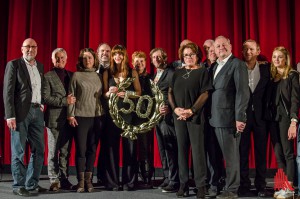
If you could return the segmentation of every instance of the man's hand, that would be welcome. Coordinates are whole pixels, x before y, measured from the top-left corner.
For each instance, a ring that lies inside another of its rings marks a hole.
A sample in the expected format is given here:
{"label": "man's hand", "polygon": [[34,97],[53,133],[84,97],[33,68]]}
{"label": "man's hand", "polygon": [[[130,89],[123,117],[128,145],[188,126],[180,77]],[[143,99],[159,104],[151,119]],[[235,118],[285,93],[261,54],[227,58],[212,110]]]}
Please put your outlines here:
{"label": "man's hand", "polygon": [[7,121],[7,125],[10,130],[14,130],[15,132],[16,128],[16,120],[14,119],[10,119],[8,120]]}
{"label": "man's hand", "polygon": [[246,126],[246,123],[238,121],[236,121],[236,128],[238,132],[243,132]]}
{"label": "man's hand", "polygon": [[69,124],[73,127],[74,127],[78,126],[77,119],[76,121],[75,117],[70,117],[68,118]]}
{"label": "man's hand", "polygon": [[69,94],[67,97],[67,101],[68,105],[70,104],[74,104],[76,101],[76,97],[73,96],[73,94]]}

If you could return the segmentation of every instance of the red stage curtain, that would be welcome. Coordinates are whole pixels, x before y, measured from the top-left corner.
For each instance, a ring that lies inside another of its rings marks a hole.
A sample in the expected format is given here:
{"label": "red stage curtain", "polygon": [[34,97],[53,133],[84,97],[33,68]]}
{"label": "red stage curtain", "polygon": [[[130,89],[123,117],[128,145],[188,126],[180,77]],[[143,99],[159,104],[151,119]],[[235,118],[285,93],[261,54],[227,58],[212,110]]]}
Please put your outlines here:
{"label": "red stage curtain", "polygon": [[[67,69],[74,71],[80,49],[90,47],[96,50],[99,43],[105,42],[111,45],[121,44],[127,47],[130,56],[134,50],[142,50],[148,54],[153,47],[160,47],[166,49],[169,62],[178,59],[177,51],[180,41],[187,38],[195,42],[202,48],[203,42],[207,39],[214,38],[219,35],[224,35],[229,37],[232,43],[234,55],[241,57],[242,45],[243,41],[250,38],[257,40],[261,45],[262,54],[270,60],[272,51],[276,46],[283,45],[290,50],[293,64],[300,61],[300,11],[300,1],[293,0],[161,0],[45,0],[12,0],[8,1],[0,1],[0,65],[0,78],[3,79],[6,62],[10,60],[21,56],[20,46],[25,38],[32,37],[37,41],[39,47],[37,59],[45,64],[45,72],[51,69],[51,53],[54,48],[59,47],[65,48],[68,54],[68,60]],[[4,164],[10,164],[10,135],[5,123],[2,121],[0,136],[0,153],[4,158]],[[267,168],[276,168],[276,162],[270,140],[267,146]],[[160,161],[156,141],[154,162],[156,167],[160,167]],[[254,168],[254,153],[252,149],[249,155],[250,161],[250,167]],[[147,59],[147,70],[153,74],[154,68],[149,65],[151,60]],[[0,106],[0,118],[4,116],[3,106]],[[74,148],[71,157],[71,165],[74,165]],[[47,147],[45,153],[45,165],[47,154]],[[0,85],[3,89],[2,80]],[[2,97],[0,101],[3,105]]]}

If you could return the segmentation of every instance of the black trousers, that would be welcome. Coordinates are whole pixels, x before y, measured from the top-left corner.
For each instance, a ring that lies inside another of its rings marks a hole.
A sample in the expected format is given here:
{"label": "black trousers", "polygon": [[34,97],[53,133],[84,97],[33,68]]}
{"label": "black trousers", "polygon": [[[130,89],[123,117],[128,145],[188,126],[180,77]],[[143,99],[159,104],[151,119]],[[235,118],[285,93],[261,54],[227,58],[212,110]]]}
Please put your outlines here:
{"label": "black trousers", "polygon": [[168,123],[167,124],[165,120],[161,120],[156,126],[156,133],[157,139],[163,170],[164,177],[170,182],[168,183],[174,184],[179,183],[178,168],[178,153],[176,137],[174,125]]}
{"label": "black trousers", "polygon": [[150,179],[152,178],[154,167],[153,165],[154,149],[153,131],[149,131],[151,132],[142,133],[138,135],[137,143],[138,147],[138,159],[140,167],[140,171],[142,176],[147,178]]}
{"label": "black trousers", "polygon": [[216,190],[221,188],[220,181],[221,177],[222,179],[223,173],[225,176],[225,171],[222,153],[217,139],[214,131],[214,127],[211,126],[207,120],[204,125],[204,143],[206,156],[207,168],[207,182],[210,186],[211,189]]}
{"label": "black trousers", "polygon": [[93,169],[95,160],[97,145],[97,141],[99,138],[100,134],[102,130],[102,117],[76,117],[78,124],[74,138],[75,139],[76,153],[76,165],[77,173],[84,172],[93,172]]}
{"label": "black trousers", "polygon": [[[120,182],[119,181],[119,163],[120,151],[119,153],[120,147],[120,139],[121,129],[116,126],[111,119],[107,119],[108,127],[107,135],[104,142],[106,142],[104,151],[105,153],[105,169],[107,184],[106,183],[107,188],[115,188],[119,187]],[[122,184],[133,188],[137,179],[137,158],[136,141],[133,141],[127,138],[122,138],[123,163],[122,172]]]}
{"label": "black trousers", "polygon": [[178,149],[178,158],[179,174],[180,184],[187,184],[189,179],[189,167],[188,162],[190,145],[192,149],[193,164],[194,170],[194,178],[196,187],[201,187],[205,186],[206,172],[206,166],[204,146],[204,134],[203,132],[204,128],[204,124],[195,124],[191,122],[184,121],[175,119],[177,120],[174,120],[177,139]]}
{"label": "black trousers", "polygon": [[251,146],[250,147],[251,136],[251,132],[253,132],[254,147],[255,157],[255,162],[256,174],[254,183],[257,190],[265,188],[266,184],[266,154],[267,135],[266,122],[262,121],[257,122],[254,117],[254,112],[248,113],[247,116],[247,122],[246,127],[243,133],[241,133],[240,152],[240,186],[248,188],[252,187],[251,186],[251,182],[249,176],[249,153]]}
{"label": "black trousers", "polygon": [[[103,117],[102,133],[101,134],[99,137],[99,141],[97,141],[97,145],[100,141],[100,151],[98,155],[97,170],[97,179],[105,183],[107,182],[106,178],[105,169],[105,157],[107,153],[106,154],[105,149],[108,148],[104,145],[108,142],[106,140],[109,135],[108,129],[107,126],[108,116],[105,114]],[[108,112],[107,114],[109,114]]]}
{"label": "black trousers", "polygon": [[221,149],[226,163],[226,181],[225,190],[231,191],[236,193],[240,184],[240,163],[239,152],[240,136],[236,137],[234,135],[237,129],[233,128],[229,128],[215,127],[215,133],[219,143]]}
{"label": "black trousers", "polygon": [[294,140],[288,140],[288,130],[291,122],[289,117],[285,117],[280,115],[279,117],[279,121],[277,122],[271,122],[270,125],[270,134],[272,145],[273,145],[277,163],[278,164],[278,168],[282,168],[287,176],[288,180],[289,181],[293,182],[294,181],[295,169],[295,165],[294,144]]}

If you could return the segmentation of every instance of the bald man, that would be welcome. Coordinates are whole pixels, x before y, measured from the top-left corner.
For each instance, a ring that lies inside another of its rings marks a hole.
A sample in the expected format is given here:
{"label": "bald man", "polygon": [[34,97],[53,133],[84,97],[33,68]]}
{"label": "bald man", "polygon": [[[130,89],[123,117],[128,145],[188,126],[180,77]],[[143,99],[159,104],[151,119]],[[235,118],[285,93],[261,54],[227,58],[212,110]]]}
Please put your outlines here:
{"label": "bald man", "polygon": [[[35,60],[37,54],[38,48],[36,41],[31,38],[27,38],[23,43],[21,47],[22,57],[8,62],[6,66],[4,77],[3,96],[4,100],[5,116],[6,121],[11,133],[11,167],[13,179],[13,193],[16,195],[25,196],[29,196],[31,191],[41,192],[46,190],[38,185],[39,181],[39,177],[42,169],[44,158],[44,119],[41,90],[43,82],[43,77],[44,69],[42,64]],[[27,170],[23,160],[26,149],[26,141],[30,143],[31,155]]]}

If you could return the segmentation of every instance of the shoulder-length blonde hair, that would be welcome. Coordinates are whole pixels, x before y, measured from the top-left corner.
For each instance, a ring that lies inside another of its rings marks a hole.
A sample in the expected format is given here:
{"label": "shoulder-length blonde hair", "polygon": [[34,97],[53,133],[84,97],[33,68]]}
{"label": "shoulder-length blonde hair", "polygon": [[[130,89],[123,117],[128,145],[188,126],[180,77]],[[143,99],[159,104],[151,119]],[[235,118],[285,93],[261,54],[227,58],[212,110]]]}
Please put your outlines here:
{"label": "shoulder-length blonde hair", "polygon": [[[109,69],[111,74],[114,75],[118,73],[122,73],[122,74],[125,79],[128,75],[129,71],[128,60],[128,56],[127,51],[125,47],[121,45],[116,45],[112,48],[111,55],[111,62],[110,69]],[[121,64],[121,71],[118,71],[118,69],[113,57],[117,54],[119,54],[123,55],[123,60]]]}
{"label": "shoulder-length blonde hair", "polygon": [[[286,61],[286,66],[283,73],[282,78],[285,79],[287,78],[289,73],[292,69],[290,62],[290,56],[289,52],[286,48],[282,46],[279,46],[277,47],[273,50],[272,55],[273,57],[273,53],[276,51],[278,51],[282,52],[285,57]],[[271,63],[271,76],[273,80],[278,74],[277,68],[274,65],[273,60]]]}

